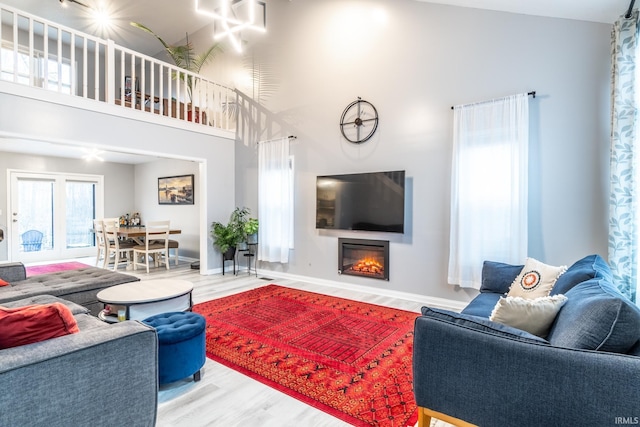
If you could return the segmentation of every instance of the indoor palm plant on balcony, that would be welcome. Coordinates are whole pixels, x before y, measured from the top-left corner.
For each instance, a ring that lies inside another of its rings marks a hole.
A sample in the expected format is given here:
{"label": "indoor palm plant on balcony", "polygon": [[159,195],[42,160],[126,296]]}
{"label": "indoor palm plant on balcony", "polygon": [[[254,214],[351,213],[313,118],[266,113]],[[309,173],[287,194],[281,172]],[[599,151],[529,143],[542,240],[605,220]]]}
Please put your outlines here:
{"label": "indoor palm plant on balcony", "polygon": [[[222,53],[223,49],[220,44],[215,43],[199,54],[195,54],[192,43],[189,40],[188,34],[186,34],[186,44],[173,46],[167,43],[150,29],[142,24],[135,22],[130,22],[131,25],[152,35],[161,43],[177,67],[181,68],[194,73],[199,74],[203,66],[213,60],[218,53]],[[190,107],[194,96],[193,95],[197,82],[192,75],[188,75],[184,73],[172,72],[172,78],[183,81],[187,89],[187,94]],[[191,115],[192,109],[188,107],[188,120],[192,121]],[[195,121],[198,122],[198,116]]]}

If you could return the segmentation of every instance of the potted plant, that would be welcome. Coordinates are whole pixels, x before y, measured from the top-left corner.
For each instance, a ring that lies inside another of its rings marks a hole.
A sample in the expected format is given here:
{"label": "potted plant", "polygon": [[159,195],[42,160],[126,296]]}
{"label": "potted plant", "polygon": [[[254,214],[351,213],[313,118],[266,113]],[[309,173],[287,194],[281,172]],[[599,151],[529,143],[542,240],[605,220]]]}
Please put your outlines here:
{"label": "potted plant", "polygon": [[211,235],[214,241],[214,246],[216,246],[223,255],[225,260],[232,260],[235,255],[236,247],[242,239],[242,235],[234,224],[230,223],[226,225],[219,222],[213,222],[211,226]]}
{"label": "potted plant", "polygon": [[[206,50],[199,54],[194,54],[193,47],[186,34],[186,44],[182,45],[174,46],[168,44],[160,37],[147,27],[139,23],[131,22],[131,25],[144,31],[154,36],[163,46],[168,54],[174,62],[176,66],[197,74],[199,74],[202,67],[213,59],[216,54],[223,52],[222,46],[216,42]],[[196,83],[191,75],[186,75],[180,72],[179,77],[186,85],[189,104],[192,102],[192,96]],[[188,120],[191,121],[191,108],[188,111]],[[178,73],[173,72],[171,76],[175,79]]]}
{"label": "potted plant", "polygon": [[257,234],[259,227],[259,221],[255,218],[249,218],[244,226],[244,231],[246,235],[246,239],[247,243],[252,244],[257,243]]}
{"label": "potted plant", "polygon": [[241,208],[237,207],[231,215],[230,222],[234,223],[242,236],[241,241],[238,243],[241,245],[240,250],[247,250],[247,243],[255,243],[255,235],[258,230],[258,219],[250,217],[250,209],[245,207]]}
{"label": "potted plant", "polygon": [[230,216],[229,221],[226,225],[219,222],[213,222],[211,228],[211,234],[214,240],[214,245],[225,255],[225,259],[233,259],[236,249],[246,250],[246,245],[250,237],[258,231],[258,220],[250,217],[250,210],[245,207],[242,208],[236,207]]}

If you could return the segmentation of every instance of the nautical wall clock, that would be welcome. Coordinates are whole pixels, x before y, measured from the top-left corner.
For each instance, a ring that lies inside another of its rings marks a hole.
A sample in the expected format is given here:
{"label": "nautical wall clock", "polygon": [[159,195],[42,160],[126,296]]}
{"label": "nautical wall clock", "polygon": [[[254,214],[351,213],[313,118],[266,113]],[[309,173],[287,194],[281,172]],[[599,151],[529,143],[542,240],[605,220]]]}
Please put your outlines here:
{"label": "nautical wall clock", "polygon": [[358,97],[358,99],[347,106],[342,115],[340,121],[340,129],[343,136],[350,142],[357,144],[365,142],[371,138],[377,129],[378,123],[378,114],[376,108],[369,102]]}

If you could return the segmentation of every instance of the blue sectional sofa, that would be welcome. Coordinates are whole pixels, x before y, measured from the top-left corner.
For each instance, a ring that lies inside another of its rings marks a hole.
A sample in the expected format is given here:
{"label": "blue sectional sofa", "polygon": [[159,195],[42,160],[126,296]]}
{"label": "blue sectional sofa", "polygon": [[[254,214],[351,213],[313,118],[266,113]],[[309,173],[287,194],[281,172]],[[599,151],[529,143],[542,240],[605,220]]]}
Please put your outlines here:
{"label": "blue sectional sofa", "polygon": [[413,365],[415,398],[420,410],[420,425],[428,426],[432,416],[459,426],[477,425],[484,427],[595,426],[640,424],[640,309],[620,294],[614,285],[608,263],[598,255],[590,255],[578,261],[559,277],[550,294],[564,294],[568,299],[558,313],[547,336],[543,338],[509,326],[490,321],[489,317],[498,299],[506,293],[523,266],[484,262],[481,293],[460,313],[425,307],[415,323]]}

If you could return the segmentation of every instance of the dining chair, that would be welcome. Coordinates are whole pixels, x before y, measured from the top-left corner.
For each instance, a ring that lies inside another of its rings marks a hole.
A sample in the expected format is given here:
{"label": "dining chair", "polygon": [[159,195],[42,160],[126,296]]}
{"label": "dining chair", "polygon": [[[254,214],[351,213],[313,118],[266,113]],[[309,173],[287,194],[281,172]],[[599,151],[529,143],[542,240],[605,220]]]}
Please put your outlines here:
{"label": "dining chair", "polygon": [[179,266],[179,242],[175,240],[169,240],[168,245],[169,252],[172,248],[174,251],[175,266]]}
{"label": "dining chair", "polygon": [[96,244],[97,248],[96,267],[102,258],[103,262],[102,268],[107,268],[109,263],[110,255],[107,250],[107,246],[105,243],[105,237],[104,233],[105,227],[112,227],[119,228],[119,218],[115,217],[110,218],[94,219],[93,223],[96,236]]}
{"label": "dining chair", "polygon": [[112,254],[114,255],[114,265],[113,270],[116,271],[120,263],[120,256],[123,254],[126,260],[126,265],[128,266],[133,253],[134,243],[120,241],[118,234],[118,228],[111,225],[103,227],[105,239],[105,261],[104,268],[106,268]]}
{"label": "dining chair", "polygon": [[170,221],[148,221],[145,228],[146,232],[144,245],[137,245],[133,247],[134,255],[133,267],[135,271],[139,262],[139,257],[144,255],[144,263],[146,267],[147,273],[149,273],[149,260],[150,256],[154,258],[154,264],[158,267],[162,262],[169,271],[169,239]]}
{"label": "dining chair", "polygon": [[[95,267],[97,267],[100,260],[104,258],[105,262],[108,258],[106,254],[106,250],[104,232],[103,221],[99,219],[93,219],[93,228],[96,238],[96,246],[97,250]],[[107,267],[103,262],[103,268]]]}

